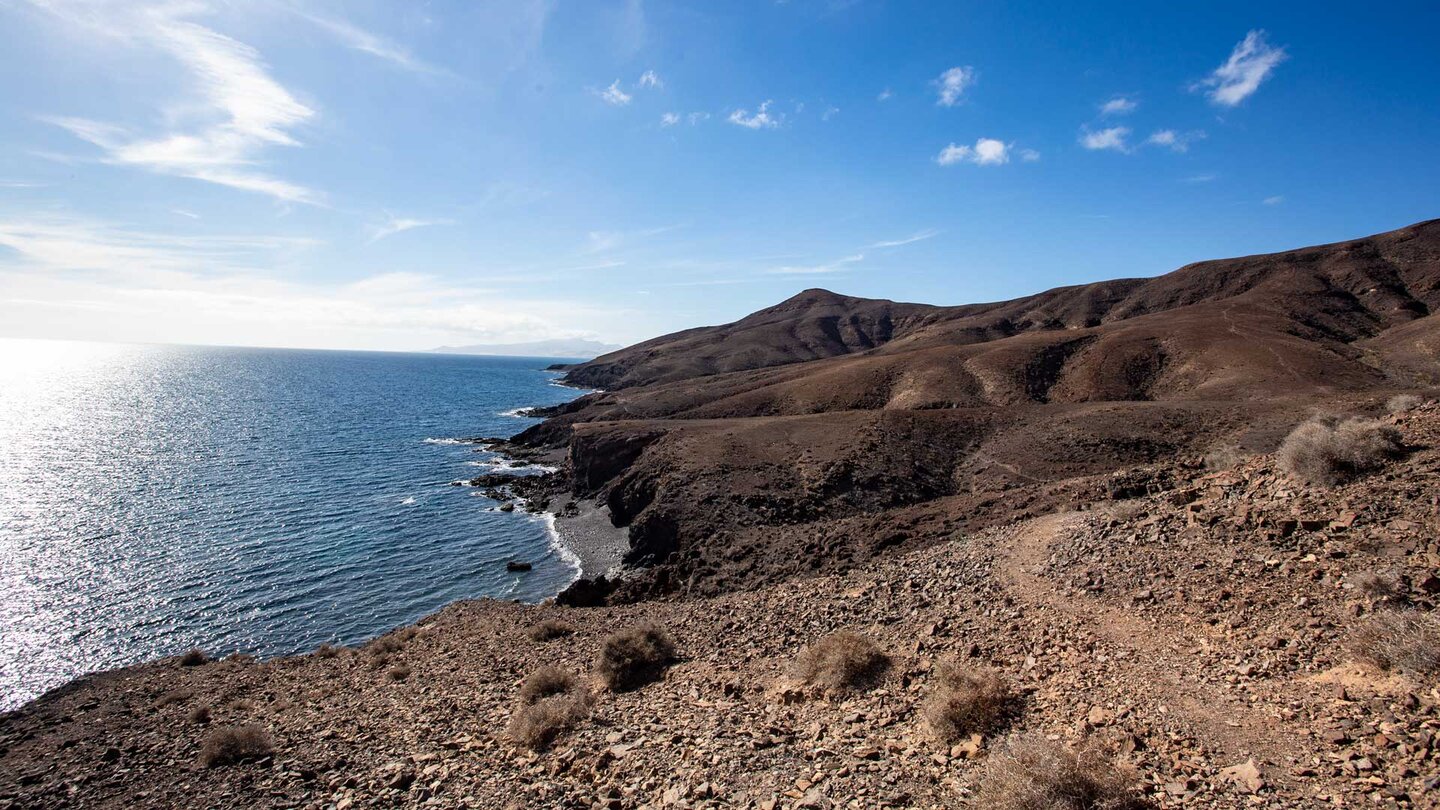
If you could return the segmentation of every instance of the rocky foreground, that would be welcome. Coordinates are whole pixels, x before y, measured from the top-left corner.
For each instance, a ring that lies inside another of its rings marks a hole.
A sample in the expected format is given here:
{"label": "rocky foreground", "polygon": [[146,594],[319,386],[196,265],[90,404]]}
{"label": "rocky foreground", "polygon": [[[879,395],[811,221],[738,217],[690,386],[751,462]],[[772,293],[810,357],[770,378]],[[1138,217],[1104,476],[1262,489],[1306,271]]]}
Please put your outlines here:
{"label": "rocky foreground", "polygon": [[[83,679],[0,719],[0,807],[178,807],[779,808],[984,806],[976,798],[1007,740],[1039,740],[1096,752],[1141,803],[1155,807],[1440,807],[1440,688],[1424,663],[1378,657],[1372,622],[1434,609],[1440,588],[1440,409],[1432,403],[1392,417],[1409,453],[1367,477],[1331,488],[1300,484],[1277,470],[1274,457],[1174,460],[1129,471],[1112,498],[1019,519],[838,574],[793,579],[745,592],[592,608],[463,602],[359,649],[338,649],[274,661],[173,659]],[[942,661],[994,669],[1019,698],[985,734],[942,742],[920,712]],[[581,675],[585,712],[541,751],[519,745],[507,731],[525,676],[549,664]],[[880,679],[851,691],[830,692],[797,679],[796,655],[836,629],[871,638],[891,659]],[[673,637],[679,658],[659,679],[620,693],[602,687],[594,663],[606,636],[641,623],[656,623]],[[215,730],[247,726],[270,745],[232,763],[205,748]],[[540,642],[530,632],[545,619],[574,631]]]}

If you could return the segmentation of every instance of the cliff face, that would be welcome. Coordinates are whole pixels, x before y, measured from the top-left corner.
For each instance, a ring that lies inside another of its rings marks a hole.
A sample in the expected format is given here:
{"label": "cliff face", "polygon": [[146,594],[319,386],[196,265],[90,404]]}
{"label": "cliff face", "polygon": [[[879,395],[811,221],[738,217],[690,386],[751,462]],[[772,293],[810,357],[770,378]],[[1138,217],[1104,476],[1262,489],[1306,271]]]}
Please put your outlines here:
{"label": "cliff face", "polygon": [[[1007,302],[946,308],[868,300],[813,289],[731,324],[687,330],[610,354],[569,370],[568,381],[609,389],[576,401],[518,438],[523,444],[570,447],[577,495],[605,500],[620,523],[631,527],[633,560],[665,568],[659,585],[629,584],[637,593],[691,586],[706,591],[745,587],[799,572],[840,568],[885,549],[935,541],[957,526],[975,527],[1025,511],[1046,511],[1111,473],[1237,443],[1263,451],[1312,408],[1364,410],[1397,392],[1440,382],[1440,223],[1430,221],[1373,237],[1273,254],[1197,263],[1153,279],[1128,279],[1062,288]],[[879,531],[894,539],[878,544],[854,521],[949,498],[948,516],[919,528]]]}

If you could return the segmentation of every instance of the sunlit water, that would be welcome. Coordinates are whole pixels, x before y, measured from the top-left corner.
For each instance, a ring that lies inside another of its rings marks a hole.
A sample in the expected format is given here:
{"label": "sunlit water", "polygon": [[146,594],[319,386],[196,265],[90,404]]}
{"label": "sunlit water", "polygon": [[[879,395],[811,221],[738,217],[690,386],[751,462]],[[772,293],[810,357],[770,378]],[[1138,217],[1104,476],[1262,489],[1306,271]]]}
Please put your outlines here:
{"label": "sunlit water", "polygon": [[[199,647],[213,653],[285,654],[312,649],[323,642],[356,643],[462,598],[486,596],[531,600],[552,596],[577,574],[572,559],[556,545],[543,517],[499,511],[475,489],[449,484],[485,472],[494,457],[445,438],[511,434],[534,422],[505,413],[518,407],[557,403],[575,396],[541,369],[550,361],[429,355],[120,345],[0,340],[0,710],[13,707],[78,675]],[[535,569],[518,575],[504,570],[507,560],[529,560]]]}

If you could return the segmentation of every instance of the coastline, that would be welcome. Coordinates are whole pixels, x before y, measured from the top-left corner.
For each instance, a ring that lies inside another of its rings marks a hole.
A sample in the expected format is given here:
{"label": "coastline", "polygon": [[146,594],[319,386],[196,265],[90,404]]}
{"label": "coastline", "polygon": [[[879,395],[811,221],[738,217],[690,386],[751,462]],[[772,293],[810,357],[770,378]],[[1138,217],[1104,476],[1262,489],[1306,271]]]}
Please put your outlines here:
{"label": "coastline", "polygon": [[612,526],[608,507],[603,504],[587,502],[576,504],[574,510],[560,513],[550,512],[555,517],[550,525],[559,543],[579,560],[580,571],[577,579],[594,579],[601,576],[612,579],[624,569],[623,558],[629,550],[628,529]]}

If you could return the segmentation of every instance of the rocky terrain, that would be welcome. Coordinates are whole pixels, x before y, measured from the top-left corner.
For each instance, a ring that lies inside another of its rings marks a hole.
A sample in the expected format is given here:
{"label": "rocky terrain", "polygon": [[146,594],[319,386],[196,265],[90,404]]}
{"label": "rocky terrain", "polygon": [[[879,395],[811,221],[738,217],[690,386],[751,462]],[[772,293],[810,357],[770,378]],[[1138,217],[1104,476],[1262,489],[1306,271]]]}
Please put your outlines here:
{"label": "rocky terrain", "polygon": [[[1193,266],[1156,279],[1108,282],[1001,304],[951,308],[860,301],[815,291],[736,323],[658,339],[569,370],[572,381],[611,388],[561,407],[505,448],[517,456],[563,460],[562,471],[511,485],[535,506],[610,519],[629,530],[631,571],[617,579],[580,582],[553,604],[463,602],[363,646],[268,661],[191,655],[83,678],[0,718],[0,807],[292,807],[663,808],[995,807],[995,796],[1054,777],[1055,765],[1014,767],[1016,750],[1079,751],[1104,789],[1012,807],[1440,807],[1440,528],[1440,415],[1435,307],[1440,306],[1440,222],[1354,242]],[[1279,442],[1314,411],[1361,415],[1374,445],[1366,458],[1336,457],[1348,474],[1335,486],[1306,483]],[[927,708],[954,672],[991,672],[1007,698],[972,734],[942,736]],[[887,665],[837,691],[806,680],[797,660],[836,631],[850,631],[879,648]],[[615,632],[650,624],[674,642],[674,660],[632,689],[612,690]]]}

